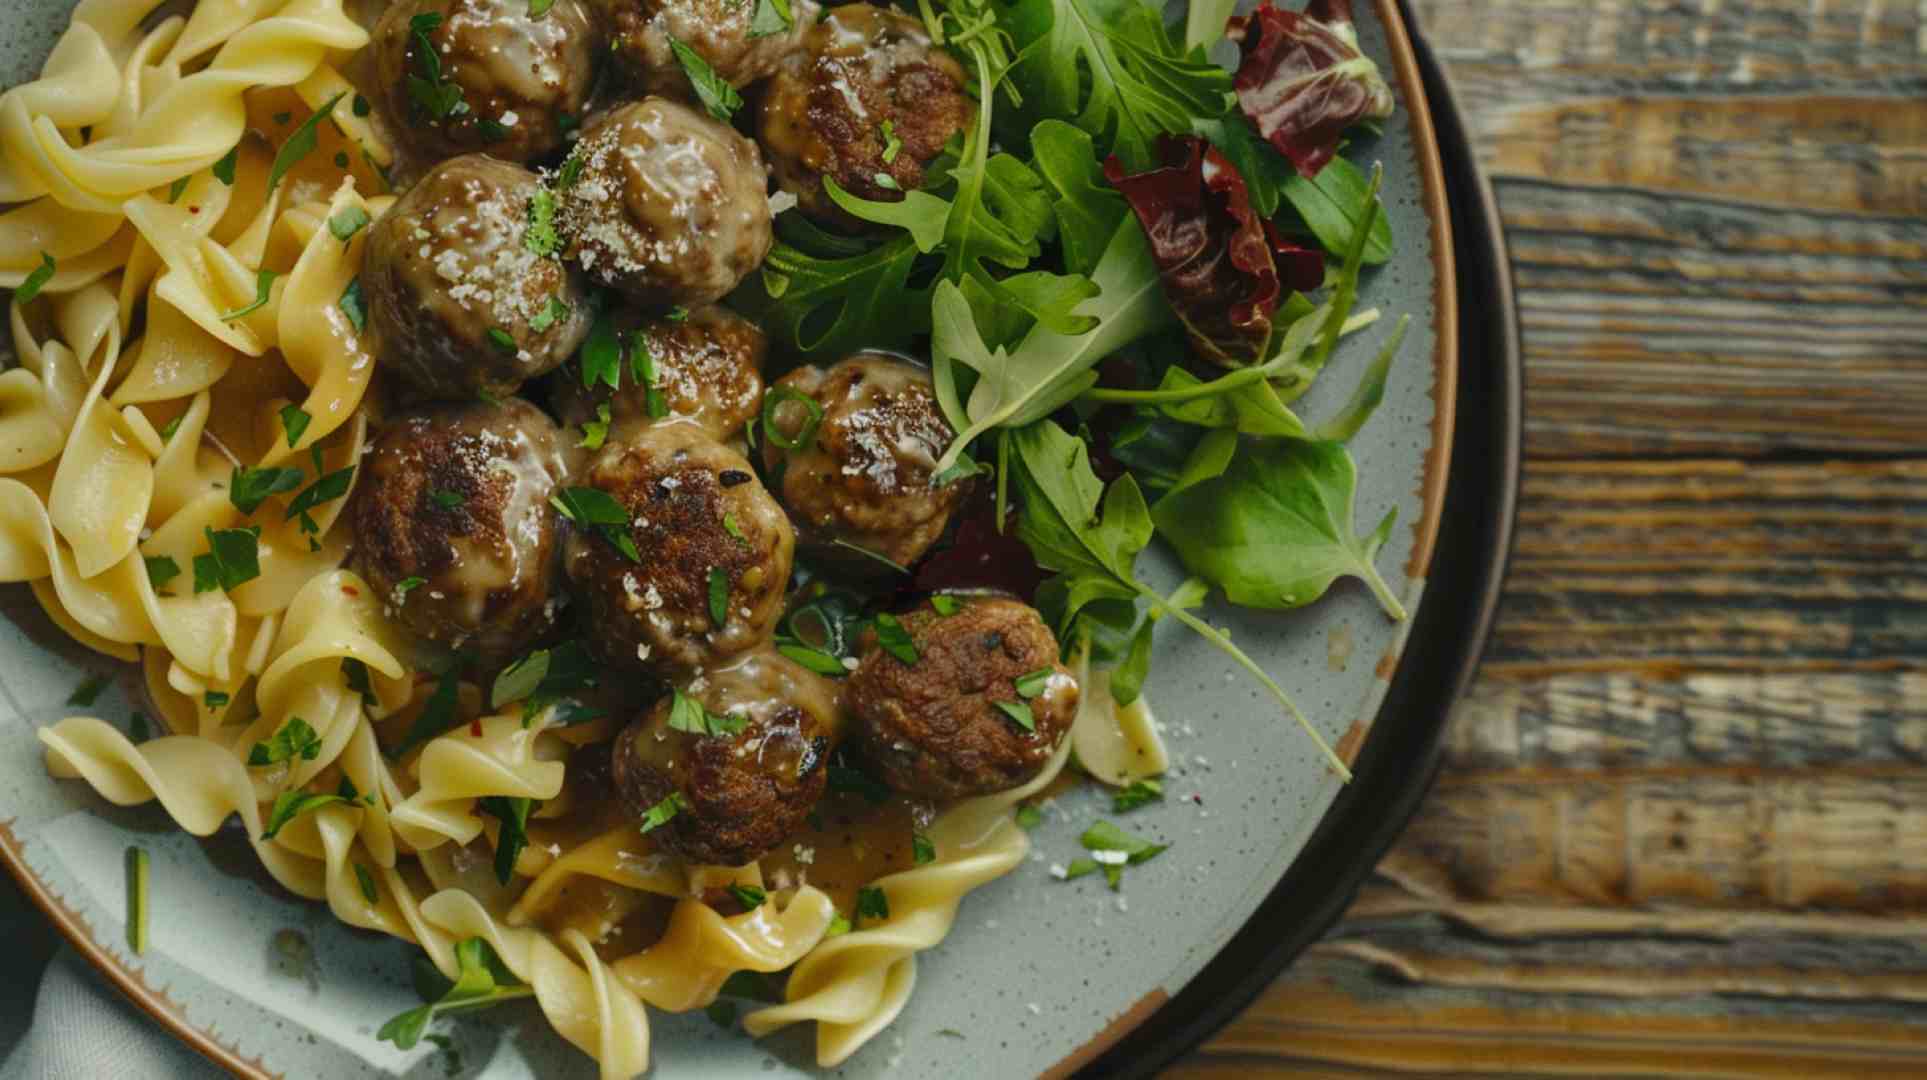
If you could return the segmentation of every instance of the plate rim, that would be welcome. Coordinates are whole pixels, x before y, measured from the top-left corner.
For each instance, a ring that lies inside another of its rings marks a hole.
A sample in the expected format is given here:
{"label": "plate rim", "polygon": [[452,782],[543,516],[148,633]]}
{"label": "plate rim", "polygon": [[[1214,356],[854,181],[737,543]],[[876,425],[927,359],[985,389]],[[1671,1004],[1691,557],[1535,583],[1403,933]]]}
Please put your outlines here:
{"label": "plate rim", "polygon": [[[1419,68],[1413,34],[1397,0],[1371,0],[1384,29],[1395,81],[1405,106],[1424,208],[1430,228],[1433,271],[1433,416],[1430,439],[1418,485],[1421,511],[1413,527],[1413,546],[1404,568],[1409,581],[1424,583],[1438,546],[1456,429],[1460,325],[1453,231],[1447,185],[1426,87]],[[149,984],[139,969],[122,964],[97,940],[90,920],[60,898],[30,869],[11,817],[0,820],[0,859],[28,899],[81,957],[167,1032],[231,1074],[251,1080],[277,1080],[280,1076],[261,1057],[249,1058],[188,1019],[184,1006],[162,989]],[[1150,1019],[1172,997],[1157,987],[1042,1075],[1062,1078],[1095,1060]],[[1334,749],[1348,765],[1355,763],[1384,704],[1355,719]],[[1378,663],[1380,685],[1389,684],[1408,643],[1409,633],[1400,633]]]}

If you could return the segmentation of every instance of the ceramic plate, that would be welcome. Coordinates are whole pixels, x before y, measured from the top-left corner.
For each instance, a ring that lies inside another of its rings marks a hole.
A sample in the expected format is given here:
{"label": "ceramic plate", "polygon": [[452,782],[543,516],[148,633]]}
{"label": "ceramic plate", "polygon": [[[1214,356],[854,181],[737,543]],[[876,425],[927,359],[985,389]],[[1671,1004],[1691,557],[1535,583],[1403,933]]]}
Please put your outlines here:
{"label": "ceramic plate", "polygon": [[[1160,638],[1148,695],[1165,728],[1175,763],[1164,802],[1132,814],[1130,828],[1172,846],[1165,855],[1132,871],[1120,896],[1095,879],[1057,883],[1046,867],[1078,855],[1077,834],[1108,806],[1092,791],[1060,797],[1034,832],[1031,860],[965,900],[950,938],[918,959],[917,991],[896,1023],[837,1071],[838,1076],[1011,1076],[1070,1072],[1142,1022],[1197,974],[1245,924],[1293,862],[1340,787],[1309,741],[1221,652],[1176,629]],[[397,1076],[431,1066],[432,1046],[403,1053],[373,1037],[383,1020],[418,1003],[408,980],[410,946],[346,929],[318,905],[263,887],[244,843],[197,840],[173,828],[157,805],[123,810],[96,798],[84,783],[49,780],[34,731],[75,711],[64,702],[79,681],[106,663],[62,643],[23,587],[9,587],[0,628],[0,856],[72,943],[163,1024],[219,1063],[246,1076]],[[1391,0],[1356,4],[1362,44],[1392,82],[1400,106],[1381,137],[1354,147],[1349,156],[1385,163],[1384,206],[1399,239],[1393,262],[1370,275],[1360,302],[1413,320],[1381,409],[1351,444],[1361,472],[1356,520],[1369,523],[1396,507],[1400,522],[1378,563],[1409,609],[1419,609],[1444,499],[1456,376],[1457,312],[1450,232],[1439,155],[1411,44]],[[1391,624],[1357,583],[1342,582],[1314,608],[1284,615],[1219,610],[1212,615],[1277,677],[1348,760],[1366,744],[1412,624]],[[702,1015],[653,1015],[656,1076],[815,1075],[807,1025],[760,1042],[720,1030]],[[534,1009],[509,1007],[470,1017],[450,1028],[467,1069],[490,1077],[593,1076],[593,1064],[551,1033]],[[0,19],[0,86],[31,78],[66,21],[72,0],[14,0]],[[125,947],[123,851],[136,842],[151,852],[151,945],[137,958]],[[1341,369],[1307,395],[1305,414],[1328,415],[1350,391],[1349,371]],[[1345,367],[1355,371],[1391,331],[1388,318],[1346,346]],[[1175,561],[1153,551],[1139,566],[1151,583],[1167,590],[1181,579]],[[122,722],[133,708],[128,677],[91,710]]]}

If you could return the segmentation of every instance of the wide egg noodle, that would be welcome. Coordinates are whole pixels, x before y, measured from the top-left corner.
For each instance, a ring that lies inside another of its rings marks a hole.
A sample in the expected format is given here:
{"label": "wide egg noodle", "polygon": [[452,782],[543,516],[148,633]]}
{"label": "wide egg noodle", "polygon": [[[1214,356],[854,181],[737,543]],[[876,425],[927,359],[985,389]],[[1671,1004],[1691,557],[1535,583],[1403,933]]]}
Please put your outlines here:
{"label": "wide egg noodle", "polygon": [[392,821],[399,836],[420,851],[448,842],[466,846],[482,832],[483,823],[473,810],[476,799],[493,796],[545,800],[557,797],[563,785],[565,766],[559,758],[562,744],[551,736],[545,737],[544,719],[539,717],[525,726],[519,704],[506,713],[478,719],[479,736],[466,724],[429,742],[414,762],[419,788],[393,812]]}
{"label": "wide egg noodle", "polygon": [[960,802],[943,811],[926,832],[936,849],[936,860],[874,881],[888,899],[889,917],[825,941],[799,962],[788,979],[785,1003],[748,1013],[743,1026],[757,1038],[805,1020],[817,1022],[817,1063],[826,1069],[841,1064],[897,1017],[914,986],[916,954],[940,944],[952,927],[960,901],[971,891],[1012,871],[1030,851],[1027,834],[1014,823],[1014,806],[1052,783],[1070,756],[1070,742],[1066,738],[1038,778],[1016,789]]}

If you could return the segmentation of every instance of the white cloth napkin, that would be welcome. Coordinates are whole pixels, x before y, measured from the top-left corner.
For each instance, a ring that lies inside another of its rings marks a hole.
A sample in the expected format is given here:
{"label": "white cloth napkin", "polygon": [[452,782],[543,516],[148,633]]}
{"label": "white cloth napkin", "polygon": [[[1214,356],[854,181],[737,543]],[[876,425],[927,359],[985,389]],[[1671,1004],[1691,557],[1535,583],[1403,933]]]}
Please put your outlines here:
{"label": "white cloth napkin", "polygon": [[20,891],[9,875],[0,869],[0,939],[7,954],[0,973],[0,1080],[103,1080],[159,1078],[219,1078],[223,1073],[168,1033],[103,978],[64,942]]}

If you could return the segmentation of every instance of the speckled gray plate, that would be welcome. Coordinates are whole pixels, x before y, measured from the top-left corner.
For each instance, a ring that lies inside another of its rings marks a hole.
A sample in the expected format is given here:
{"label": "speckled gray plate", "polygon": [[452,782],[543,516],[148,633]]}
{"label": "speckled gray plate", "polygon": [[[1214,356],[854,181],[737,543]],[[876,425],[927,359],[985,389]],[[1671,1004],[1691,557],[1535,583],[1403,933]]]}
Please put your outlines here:
{"label": "speckled gray plate", "polygon": [[[917,991],[899,1019],[835,1075],[1006,1076],[1069,1072],[1145,1020],[1225,945],[1291,864],[1339,785],[1306,738],[1220,652],[1173,626],[1159,640],[1150,696],[1179,764],[1166,782],[1167,801],[1131,815],[1130,828],[1171,844],[1167,854],[1130,872],[1121,898],[1095,878],[1065,885],[1050,879],[1045,866],[1077,854],[1076,835],[1105,808],[1095,792],[1072,793],[1033,835],[1033,860],[965,900],[952,936],[919,959]],[[261,889],[258,878],[173,828],[159,807],[112,808],[79,783],[48,779],[34,731],[74,711],[63,703],[85,671],[103,663],[59,641],[22,587],[9,588],[0,629],[0,857],[75,946],[162,1023],[221,1064],[248,1076],[424,1076],[432,1046],[404,1054],[372,1036],[384,1019],[417,1003],[408,983],[408,946],[341,927],[324,908]],[[1393,262],[1370,276],[1360,303],[1414,318],[1381,410],[1351,444],[1362,468],[1357,520],[1368,524],[1395,506],[1401,522],[1379,560],[1388,581],[1416,611],[1439,522],[1451,440],[1457,313],[1444,181],[1411,45],[1390,0],[1358,4],[1361,40],[1394,85],[1400,108],[1381,138],[1352,152],[1384,161],[1386,210],[1399,240]],[[1405,627],[1387,622],[1364,589],[1343,581],[1314,609],[1283,615],[1213,612],[1283,684],[1348,760],[1364,745],[1404,645]],[[802,1026],[760,1043],[719,1030],[703,1017],[654,1015],[656,1076],[811,1075],[811,1032]],[[593,1065],[549,1031],[534,1008],[509,1007],[468,1018],[452,1028],[467,1073],[492,1077],[593,1076]],[[62,28],[73,0],[15,0],[0,17],[0,85],[30,78]],[[152,853],[153,938],[143,957],[125,948],[123,850],[136,841]],[[1389,318],[1346,345],[1336,369],[1306,399],[1303,414],[1321,418],[1342,403],[1357,369],[1390,331]],[[1168,589],[1180,580],[1175,561],[1156,553],[1140,565],[1150,581]],[[118,687],[95,705],[100,716],[123,721],[132,706]]]}

